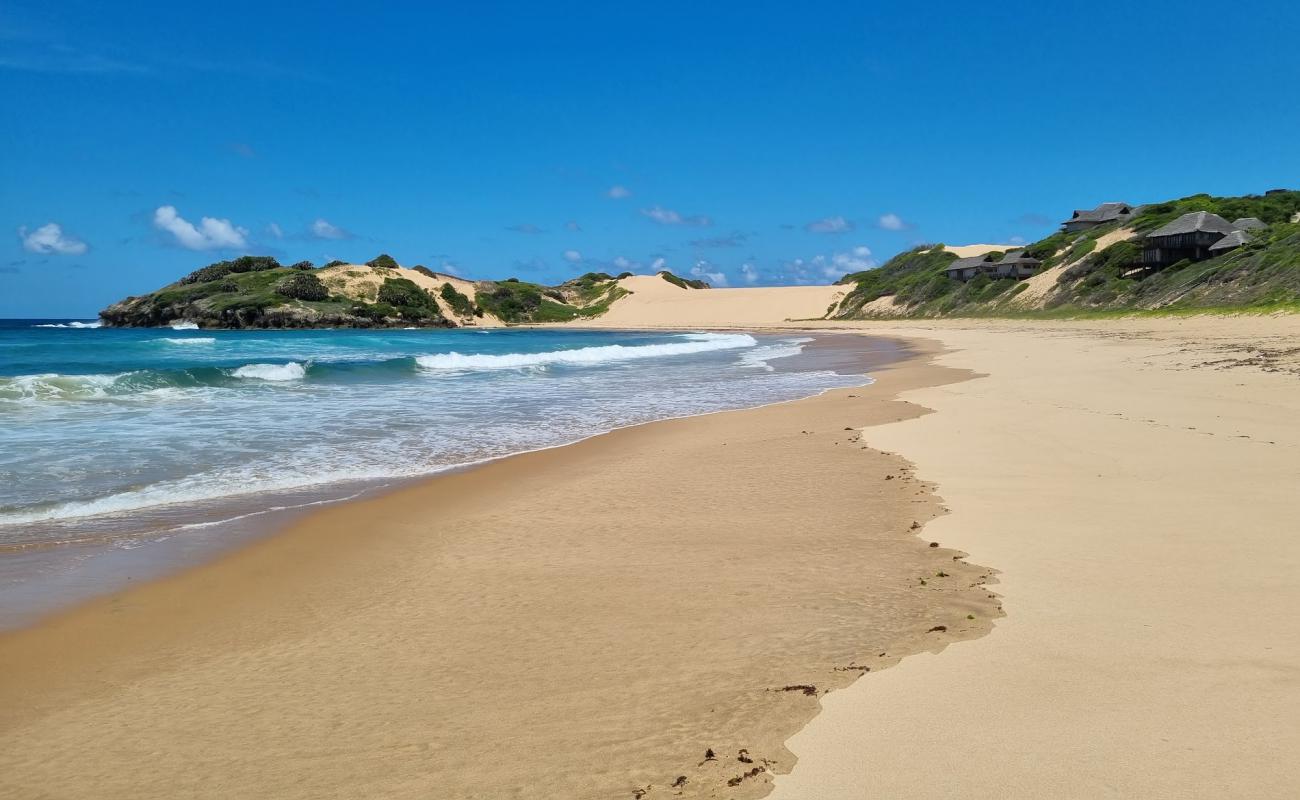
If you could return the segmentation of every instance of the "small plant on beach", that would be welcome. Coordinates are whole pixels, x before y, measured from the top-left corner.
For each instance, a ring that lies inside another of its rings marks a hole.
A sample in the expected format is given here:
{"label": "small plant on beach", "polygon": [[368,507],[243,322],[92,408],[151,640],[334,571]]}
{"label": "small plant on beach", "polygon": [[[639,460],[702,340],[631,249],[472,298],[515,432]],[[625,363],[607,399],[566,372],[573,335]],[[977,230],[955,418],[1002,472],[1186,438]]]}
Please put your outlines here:
{"label": "small plant on beach", "polygon": [[399,268],[399,264],[389,255],[384,253],[367,262],[367,265],[373,268],[388,269],[395,269]]}

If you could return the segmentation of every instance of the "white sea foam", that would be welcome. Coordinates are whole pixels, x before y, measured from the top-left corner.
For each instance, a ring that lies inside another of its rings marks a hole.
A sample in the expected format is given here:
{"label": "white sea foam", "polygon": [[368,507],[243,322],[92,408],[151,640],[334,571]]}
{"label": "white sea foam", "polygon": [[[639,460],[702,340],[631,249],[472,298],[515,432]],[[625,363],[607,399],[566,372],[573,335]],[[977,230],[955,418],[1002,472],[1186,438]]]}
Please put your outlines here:
{"label": "white sea foam", "polygon": [[197,330],[199,327],[196,322],[188,321],[181,321],[170,324],[172,330]]}
{"label": "white sea foam", "polygon": [[745,367],[763,369],[767,371],[775,371],[769,362],[773,360],[795,356],[801,353],[805,343],[813,341],[812,337],[789,340],[784,340],[778,343],[759,347],[741,354],[740,359],[741,365]]}
{"label": "white sea foam", "polygon": [[481,354],[464,354],[453,352],[416,357],[416,362],[423,368],[434,370],[475,370],[512,369],[558,364],[588,365],[636,359],[683,355],[720,350],[753,347],[758,342],[749,334],[689,334],[681,337],[687,341],[646,345],[609,345],[531,353]]}
{"label": "white sea foam", "polygon": [[157,341],[175,345],[201,345],[214,344],[216,341],[215,337],[197,337],[179,338],[165,337]]}
{"label": "white sea foam", "polygon": [[109,374],[65,375],[54,373],[22,375],[0,379],[0,399],[11,400],[50,400],[99,398],[107,396],[109,388],[120,379],[131,373]]}
{"label": "white sea foam", "polygon": [[85,322],[74,321],[67,323],[54,323],[38,324],[31,326],[37,328],[52,328],[75,329],[90,329],[99,328],[103,325],[101,321]]}
{"label": "white sea foam", "polygon": [[268,381],[290,381],[303,379],[307,373],[304,365],[296,362],[290,362],[285,364],[277,364],[259,363],[246,365],[238,368],[231,373],[234,377],[244,379],[256,379]]}

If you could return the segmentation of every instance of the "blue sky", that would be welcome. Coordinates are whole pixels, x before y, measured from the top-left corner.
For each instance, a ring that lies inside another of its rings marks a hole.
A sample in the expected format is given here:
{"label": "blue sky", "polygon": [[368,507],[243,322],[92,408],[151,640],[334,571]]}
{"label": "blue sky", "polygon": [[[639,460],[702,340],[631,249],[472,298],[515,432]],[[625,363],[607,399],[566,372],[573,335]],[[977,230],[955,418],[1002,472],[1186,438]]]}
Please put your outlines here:
{"label": "blue sky", "polygon": [[832,3],[374,3],[336,11],[273,3],[8,3],[0,9],[0,229],[0,316],[90,316],[114,299],[155,288],[196,267],[241,253],[269,253],[287,261],[364,260],[380,253],[473,277],[558,281],[591,269],[647,271],[656,264],[733,286],[830,280],[923,241],[956,243],[1041,238],[1070,210],[1108,200],[1151,201],[1195,193],[1238,194],[1300,185],[1299,59],[1294,56],[1300,9],[1289,3]]}

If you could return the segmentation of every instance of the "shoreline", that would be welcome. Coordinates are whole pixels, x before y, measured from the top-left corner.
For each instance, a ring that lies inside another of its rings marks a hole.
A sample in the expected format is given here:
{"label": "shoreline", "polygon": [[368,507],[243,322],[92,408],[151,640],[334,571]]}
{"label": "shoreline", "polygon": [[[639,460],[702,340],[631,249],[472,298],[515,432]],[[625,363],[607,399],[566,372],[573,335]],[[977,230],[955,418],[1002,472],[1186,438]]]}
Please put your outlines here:
{"label": "shoreline", "polygon": [[[317,511],[292,527],[205,565],[100,600],[0,638],[0,666],[11,678],[0,691],[10,721],[1,735],[8,774],[71,791],[107,762],[93,741],[121,741],[116,751],[155,753],[143,773],[95,783],[100,796],[212,791],[202,778],[222,759],[256,760],[281,752],[280,763],[236,769],[224,785],[279,796],[318,795],[343,780],[357,792],[397,795],[436,787],[445,797],[522,792],[539,774],[568,797],[620,795],[650,786],[656,797],[678,776],[688,776],[688,798],[755,768],[736,796],[759,797],[792,761],[780,742],[818,712],[821,695],[915,650],[931,650],[989,629],[998,604],[980,585],[989,573],[946,549],[925,547],[909,524],[938,514],[937,502],[899,458],[865,449],[842,424],[803,434],[809,420],[878,421],[921,411],[889,400],[901,387],[964,377],[960,372],[929,367],[926,352],[875,372],[875,384],[757,408],[647,423]],[[335,773],[316,758],[292,758],[302,733],[323,744],[331,736],[320,715],[343,713],[349,746],[416,737],[427,746],[381,758],[384,774]],[[52,753],[74,748],[85,765],[50,773],[39,765]],[[498,727],[503,717],[547,745],[548,757]],[[799,487],[792,498],[763,498],[753,492],[784,482]],[[185,752],[169,743],[194,736],[218,752]],[[440,725],[409,714],[420,702],[437,705]],[[709,474],[705,486],[672,477],[687,466]],[[226,704],[239,697],[257,698],[254,718]],[[690,495],[716,508],[688,513],[676,505]],[[699,763],[706,748],[749,756]],[[871,347],[872,338],[834,336],[837,346]],[[523,672],[496,663],[490,652],[531,665]],[[799,460],[816,470],[815,482],[789,472]],[[505,767],[483,767],[488,752],[511,755]],[[919,576],[946,571],[955,579],[918,585]],[[502,507],[532,518],[526,535]],[[619,509],[584,508],[593,492]],[[872,496],[864,522],[847,510]],[[857,537],[859,555],[846,559],[845,537]],[[775,579],[791,597],[768,596]],[[493,583],[463,582],[466,569]],[[862,576],[874,572],[880,585],[862,587]],[[573,525],[604,538],[589,542]],[[393,784],[395,773],[418,783]]]}
{"label": "shoreline", "polygon": [[[36,540],[0,544],[0,555],[8,559],[10,572],[0,573],[0,579],[25,570],[43,571],[54,577],[6,586],[0,596],[0,634],[40,624],[42,620],[140,583],[160,579],[217,559],[268,536],[274,536],[320,508],[381,496],[420,483],[520,455],[573,445],[593,436],[640,425],[752,408],[790,401],[781,399],[770,403],[658,418],[585,434],[573,439],[503,454],[492,454],[414,474],[362,479],[258,493],[206,498],[190,502],[139,508],[132,512],[143,526],[61,540]],[[792,358],[777,358],[769,368],[777,372],[827,371],[856,378],[853,359],[828,360],[817,351],[838,349],[828,346],[830,336],[811,336],[803,351]],[[758,337],[781,337],[782,333],[752,328],[744,331]],[[67,564],[80,561],[95,565],[71,567]],[[894,355],[881,355],[887,362]]]}

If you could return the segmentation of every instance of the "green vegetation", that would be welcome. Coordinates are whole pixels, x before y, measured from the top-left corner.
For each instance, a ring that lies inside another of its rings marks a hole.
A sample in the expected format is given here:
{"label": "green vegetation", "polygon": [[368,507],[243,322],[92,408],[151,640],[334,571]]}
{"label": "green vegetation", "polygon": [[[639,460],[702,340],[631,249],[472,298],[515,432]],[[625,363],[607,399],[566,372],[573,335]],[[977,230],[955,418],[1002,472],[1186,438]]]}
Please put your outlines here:
{"label": "green vegetation", "polygon": [[375,268],[390,269],[398,269],[400,265],[392,257],[387,254],[381,254],[370,261],[366,262],[368,266]]}
{"label": "green vegetation", "polygon": [[706,282],[701,280],[685,279],[678,276],[669,271],[665,270],[659,272],[658,275],[667,281],[681,288],[702,289],[708,289],[712,287]]}
{"label": "green vegetation", "polygon": [[[329,295],[328,290],[316,275],[299,271],[279,281],[275,287],[276,293],[289,298],[310,301],[319,301],[326,300]],[[297,269],[296,265],[290,269]]]}
{"label": "green vegetation", "polygon": [[441,297],[455,313],[461,316],[468,316],[478,313],[481,317],[481,311],[476,308],[468,296],[458,291],[449,283],[443,283],[439,293]]}
{"label": "green vegetation", "polygon": [[232,273],[242,273],[282,268],[277,260],[271,257],[243,256],[233,260],[216,262],[193,272],[179,280],[177,284],[187,284],[207,282],[221,278]]}
{"label": "green vegetation", "polygon": [[1300,213],[1300,191],[1275,190],[1262,195],[1250,195],[1238,197],[1215,197],[1204,193],[1162,203],[1142,207],[1131,223],[1137,231],[1149,231],[1161,226],[1186,213],[1196,211],[1209,211],[1225,218],[1230,222],[1243,217],[1254,217],[1270,225],[1289,222],[1295,214]]}
{"label": "green vegetation", "polygon": [[[367,265],[324,276],[307,261],[284,267],[271,257],[247,256],[208,265],[155,292],[116,303],[100,313],[108,326],[161,326],[177,320],[193,320],[207,327],[342,327],[453,326],[457,324],[443,316],[438,300],[460,321],[489,312],[506,323],[562,322],[602,315],[616,299],[628,294],[609,273],[591,272],[557,286],[545,286],[512,278],[499,283],[487,281],[476,283],[477,304],[447,280],[432,291],[421,288],[389,256],[381,255]],[[412,268],[427,277],[438,274],[424,267]]]}
{"label": "green vegetation", "polygon": [[346,261],[338,260],[332,260],[323,265],[323,268],[330,268],[330,267],[346,265],[347,263]]}
{"label": "green vegetation", "polygon": [[[889,259],[882,267],[845,276],[840,283],[854,286],[833,314],[838,317],[889,316],[1098,316],[1138,313],[1193,313],[1197,311],[1292,309],[1300,305],[1300,224],[1289,222],[1300,209],[1300,192],[1276,191],[1260,196],[1225,198],[1199,195],[1141,208],[1128,225],[1135,233],[1098,250],[1099,240],[1121,229],[1115,222],[1080,233],[1057,232],[1024,248],[1028,255],[1043,261],[1040,272],[1061,268],[1050,285],[1038,284],[1038,293],[1020,300],[1029,285],[1022,281],[981,276],[966,282],[948,278],[945,272],[955,255],[927,244]],[[1252,241],[1243,247],[1200,262],[1183,262],[1153,273],[1141,269],[1142,235],[1188,212],[1204,210],[1216,213],[1231,221],[1241,217],[1257,217],[1268,227],[1252,232]],[[882,311],[867,305],[882,297],[893,297],[889,309]]]}

